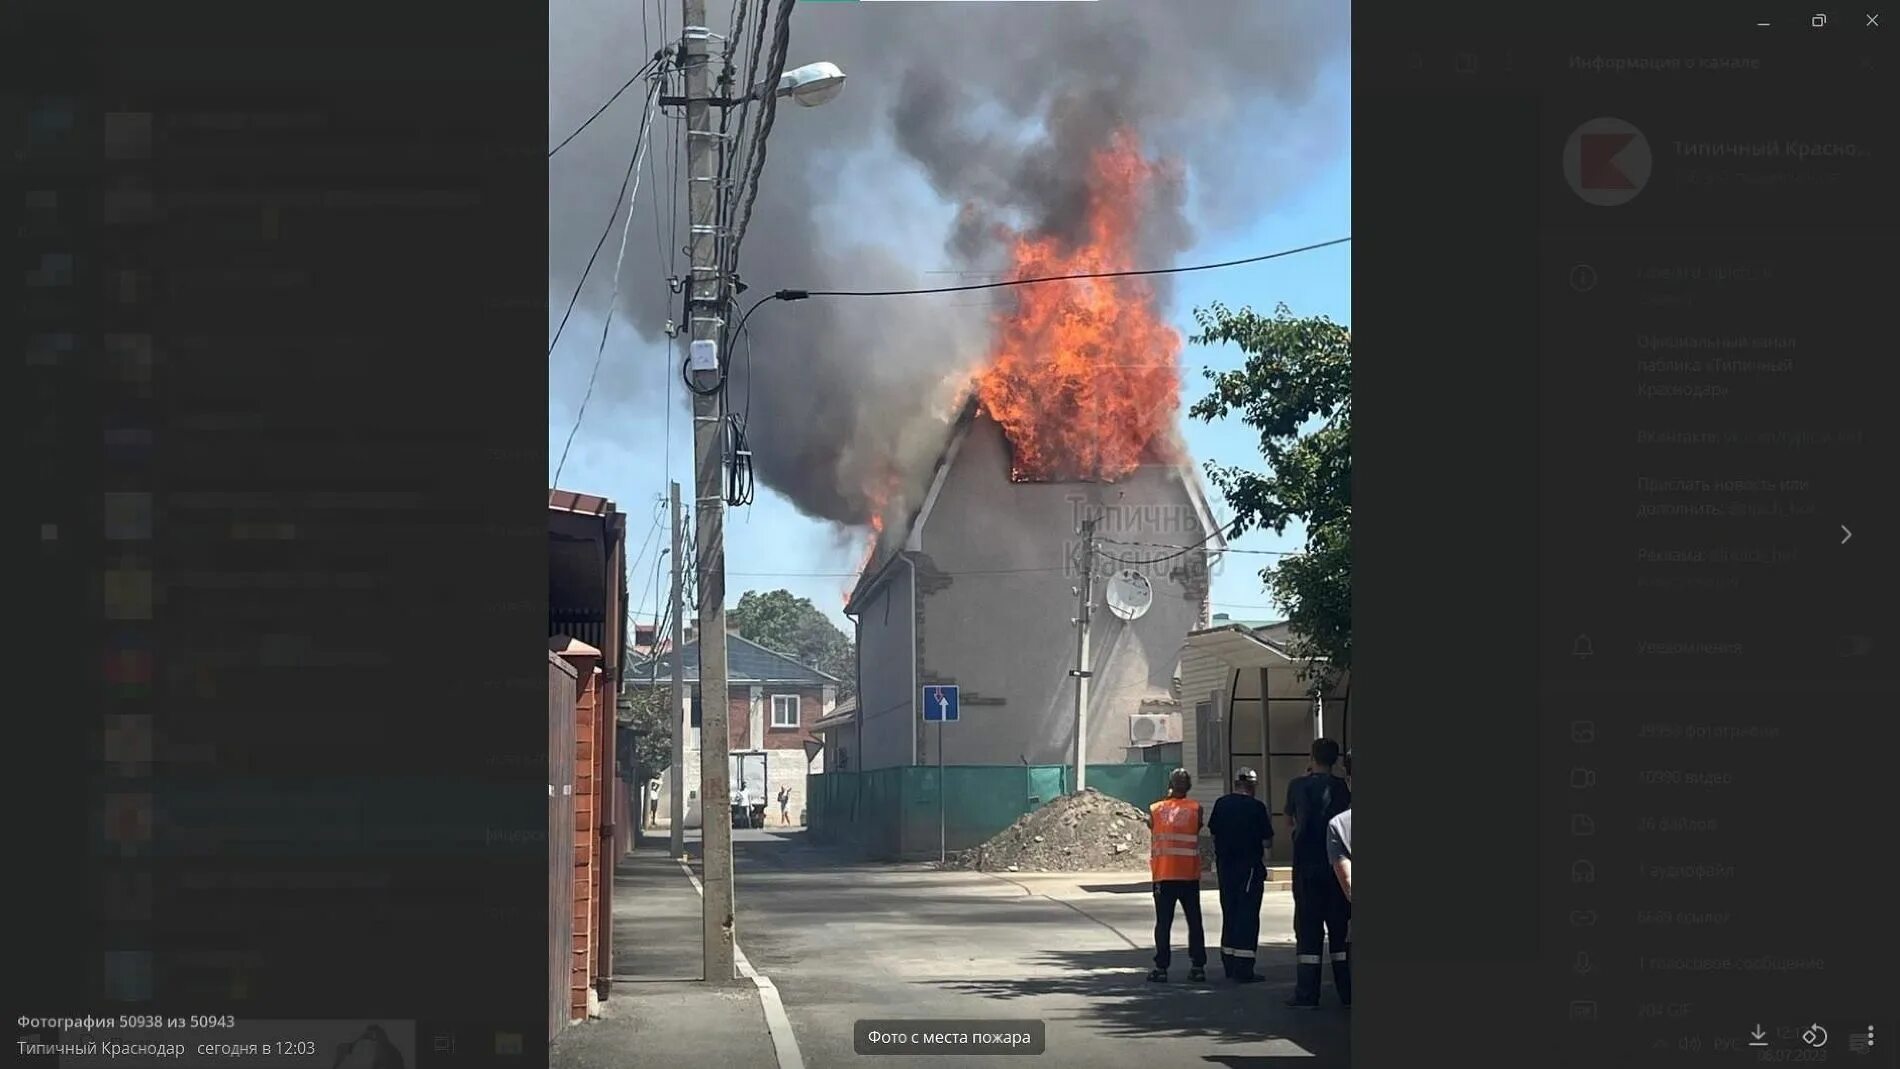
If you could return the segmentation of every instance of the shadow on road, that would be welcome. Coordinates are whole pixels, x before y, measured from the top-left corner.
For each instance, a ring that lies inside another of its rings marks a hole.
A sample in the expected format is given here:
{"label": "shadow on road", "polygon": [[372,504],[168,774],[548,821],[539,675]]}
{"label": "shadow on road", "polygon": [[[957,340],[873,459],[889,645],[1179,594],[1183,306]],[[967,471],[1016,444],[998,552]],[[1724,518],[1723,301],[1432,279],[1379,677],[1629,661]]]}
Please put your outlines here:
{"label": "shadow on road", "polygon": [[1316,1011],[1295,1011],[1281,1004],[1291,993],[1294,965],[1292,947],[1263,947],[1258,969],[1269,981],[1240,987],[1220,980],[1218,959],[1210,961],[1210,980],[1205,984],[1182,983],[1186,964],[1178,950],[1171,984],[1146,984],[1147,953],[1138,951],[1049,951],[1041,954],[1030,975],[1021,978],[945,981],[940,987],[999,1000],[1057,996],[1081,1002],[1073,1017],[1122,1038],[1193,1038],[1238,1043],[1257,1043],[1284,1040],[1301,1050],[1284,1055],[1208,1055],[1205,1060],[1237,1069],[1277,1064],[1298,1056],[1308,1066],[1349,1066],[1349,1015],[1334,1003]]}
{"label": "shadow on road", "polygon": [[1153,890],[1153,883],[1146,881],[1136,883],[1080,885],[1081,890],[1091,893],[1122,894],[1151,894]]}

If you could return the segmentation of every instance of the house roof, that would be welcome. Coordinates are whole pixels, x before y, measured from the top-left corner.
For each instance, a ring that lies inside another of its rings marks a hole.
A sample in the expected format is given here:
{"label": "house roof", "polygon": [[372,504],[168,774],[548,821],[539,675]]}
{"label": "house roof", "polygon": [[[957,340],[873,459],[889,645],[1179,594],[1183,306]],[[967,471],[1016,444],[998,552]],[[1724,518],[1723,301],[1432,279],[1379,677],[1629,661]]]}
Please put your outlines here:
{"label": "house roof", "polygon": [[836,707],[833,711],[813,723],[811,729],[815,733],[821,733],[848,725],[856,720],[858,709],[855,699],[849,699]]}
{"label": "house roof", "polygon": [[[728,682],[739,684],[766,683],[799,684],[814,686],[836,685],[837,678],[735,633],[727,632]],[[654,681],[671,685],[673,655],[670,651],[638,663],[630,673],[630,681],[637,685],[643,681]],[[683,674],[686,681],[697,682],[699,678],[699,643],[695,641],[684,646]]]}
{"label": "house roof", "polygon": [[[890,529],[874,550],[874,565],[866,568],[847,600],[846,613],[885,580],[894,564],[908,552],[921,551],[922,534],[957,455],[978,419],[981,407],[973,393],[967,400],[935,465],[926,493],[901,528]],[[1216,523],[1198,472],[1192,463],[1184,457],[1175,467],[1175,472],[1188,494],[1202,530],[1211,533],[1205,544],[1208,555],[1217,555],[1227,549],[1226,526]]]}

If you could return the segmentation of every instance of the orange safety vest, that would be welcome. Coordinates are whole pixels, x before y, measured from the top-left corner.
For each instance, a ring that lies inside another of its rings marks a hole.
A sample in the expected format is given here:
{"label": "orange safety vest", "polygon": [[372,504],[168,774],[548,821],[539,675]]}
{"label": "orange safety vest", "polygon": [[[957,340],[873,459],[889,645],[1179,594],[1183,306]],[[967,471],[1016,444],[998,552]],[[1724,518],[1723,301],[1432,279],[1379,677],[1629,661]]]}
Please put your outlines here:
{"label": "orange safety vest", "polygon": [[1154,881],[1199,880],[1201,867],[1199,841],[1201,822],[1201,808],[1199,802],[1182,798],[1167,798],[1150,805],[1151,847],[1151,873]]}

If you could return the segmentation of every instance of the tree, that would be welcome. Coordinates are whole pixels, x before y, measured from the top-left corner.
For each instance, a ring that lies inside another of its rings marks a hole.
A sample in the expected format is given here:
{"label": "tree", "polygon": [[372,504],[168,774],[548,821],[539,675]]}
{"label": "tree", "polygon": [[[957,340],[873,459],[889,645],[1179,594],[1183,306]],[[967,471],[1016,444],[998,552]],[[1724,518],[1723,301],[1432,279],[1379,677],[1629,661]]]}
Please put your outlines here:
{"label": "tree", "polygon": [[1328,678],[1350,668],[1352,651],[1351,446],[1351,331],[1323,316],[1296,317],[1282,304],[1270,318],[1217,303],[1194,312],[1202,332],[1189,339],[1196,345],[1235,344],[1246,356],[1240,371],[1206,372],[1214,391],[1193,405],[1190,414],[1208,422],[1237,413],[1242,422],[1258,431],[1267,473],[1208,463],[1205,471],[1237,514],[1232,534],[1259,527],[1283,533],[1290,522],[1300,521],[1306,529],[1305,548],[1260,571],[1267,589],[1284,608],[1301,655],[1325,658]]}
{"label": "tree", "polygon": [[628,727],[637,734],[633,743],[641,775],[649,779],[670,768],[674,717],[668,715],[672,695],[669,672],[659,677],[657,686],[646,686],[647,679],[632,680],[636,684],[625,691],[631,707]]}
{"label": "tree", "polygon": [[797,597],[787,590],[780,589],[764,593],[747,591],[728,615],[728,625],[731,630],[752,641],[839,678],[839,700],[855,696],[855,654],[851,639],[828,619],[808,598]]}

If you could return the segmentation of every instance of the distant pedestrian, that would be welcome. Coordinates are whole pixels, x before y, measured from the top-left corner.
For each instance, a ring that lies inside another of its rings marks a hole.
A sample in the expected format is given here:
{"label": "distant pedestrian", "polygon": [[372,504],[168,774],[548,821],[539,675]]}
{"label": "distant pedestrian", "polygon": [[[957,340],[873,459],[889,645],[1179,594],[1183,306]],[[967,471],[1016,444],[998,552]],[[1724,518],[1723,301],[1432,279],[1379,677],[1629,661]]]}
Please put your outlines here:
{"label": "distant pedestrian", "polygon": [[660,794],[661,782],[657,777],[648,782],[648,816],[647,823],[648,827],[657,827],[657,817],[660,801]]}
{"label": "distant pedestrian", "polygon": [[777,796],[777,800],[781,816],[781,826],[790,826],[789,813],[789,803],[792,796],[788,786],[782,786]]}
{"label": "distant pedestrian", "polygon": [[1351,808],[1351,795],[1348,783],[1334,772],[1340,757],[1340,745],[1331,739],[1319,739],[1312,746],[1312,771],[1290,782],[1285,810],[1293,838],[1293,886],[1296,945],[1296,992],[1288,1005],[1304,1009],[1316,1008],[1320,1002],[1322,949],[1330,949],[1336,991],[1343,1006],[1351,1003],[1348,924],[1349,904],[1327,859],[1327,828],[1332,819]]}
{"label": "distant pedestrian", "polygon": [[1193,783],[1186,769],[1177,769],[1170,775],[1168,796],[1150,806],[1148,823],[1151,830],[1151,873],[1156,915],[1154,967],[1148,975],[1149,982],[1167,982],[1171,956],[1172,925],[1177,902],[1181,908],[1189,930],[1190,981],[1204,981],[1206,954],[1199,895],[1200,860],[1199,835],[1204,823],[1201,805],[1187,797]]}
{"label": "distant pedestrian", "polygon": [[1235,982],[1250,983],[1264,979],[1254,971],[1258,946],[1259,916],[1267,875],[1266,857],[1274,837],[1270,813],[1256,795],[1258,776],[1252,768],[1241,768],[1235,775],[1234,792],[1217,799],[1207,823],[1214,843],[1223,924],[1220,951],[1226,976]]}

